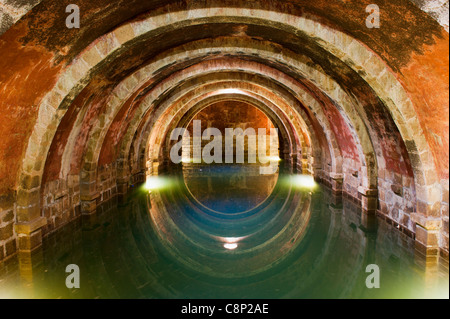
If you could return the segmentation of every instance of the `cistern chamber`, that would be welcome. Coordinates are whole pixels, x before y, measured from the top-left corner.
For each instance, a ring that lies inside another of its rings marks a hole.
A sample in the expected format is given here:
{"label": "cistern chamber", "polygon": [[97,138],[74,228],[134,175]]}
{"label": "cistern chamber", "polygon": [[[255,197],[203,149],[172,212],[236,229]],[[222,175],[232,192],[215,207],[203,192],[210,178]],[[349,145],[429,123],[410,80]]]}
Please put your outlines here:
{"label": "cistern chamber", "polygon": [[0,1],[0,283],[0,298],[143,298],[166,299],[448,298],[449,107],[448,70],[449,61],[448,2],[435,0],[359,1],[323,0],[249,1],[233,0],[103,1]]}

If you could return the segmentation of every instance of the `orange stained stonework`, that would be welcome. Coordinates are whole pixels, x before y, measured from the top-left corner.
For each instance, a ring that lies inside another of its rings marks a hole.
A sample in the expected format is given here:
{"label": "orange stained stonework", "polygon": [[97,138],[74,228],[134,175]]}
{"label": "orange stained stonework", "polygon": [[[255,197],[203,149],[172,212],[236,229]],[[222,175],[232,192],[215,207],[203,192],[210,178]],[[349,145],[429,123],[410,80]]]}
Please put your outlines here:
{"label": "orange stained stonework", "polygon": [[[33,221],[27,229],[40,240],[40,226],[44,235],[84,213],[94,211],[97,205],[115,195],[120,183],[121,193],[126,195],[128,184],[151,172],[149,168],[166,162],[163,156],[152,158],[144,152],[152,141],[155,155],[165,143],[166,133],[158,135],[158,128],[171,128],[194,104],[216,93],[220,88],[244,88],[251,98],[261,96],[259,107],[266,112],[263,104],[267,102],[269,116],[277,126],[290,128],[280,140],[284,154],[291,150],[298,163],[321,180],[357,199],[362,195],[370,199],[365,204],[414,233],[417,225],[439,228],[443,224],[439,245],[448,250],[449,104],[449,35],[441,25],[417,3],[429,0],[375,1],[381,8],[381,28],[368,29],[365,24],[368,13],[364,9],[374,1],[317,0],[313,1],[291,0],[268,1],[262,0],[161,0],[79,1],[83,21],[79,30],[68,29],[64,22],[67,15],[64,1],[43,0],[6,28],[0,20],[0,233],[7,233],[0,241],[0,259],[12,253],[8,245],[20,237],[13,230],[20,229],[19,221]],[[7,6],[17,6],[28,1],[6,1]],[[416,222],[413,213],[423,213],[422,224]],[[420,242],[427,246],[435,228]],[[236,113],[230,117],[246,117],[250,114]]]}
{"label": "orange stained stonework", "polygon": [[423,54],[413,52],[409,63],[401,69],[402,77],[400,77],[412,100],[424,134],[433,154],[438,174],[440,178],[449,178],[449,34],[443,31],[442,38],[435,38],[436,43],[433,45],[425,45],[423,48]]}
{"label": "orange stained stonework", "polygon": [[[19,29],[11,29],[0,38],[0,50],[1,54],[0,63],[0,137],[0,194],[8,193],[15,188],[23,157],[30,135],[36,123],[39,102],[57,81],[58,74],[63,65],[54,65],[53,61],[54,55],[41,46],[28,44],[24,47],[18,40],[26,34],[28,30],[23,26]],[[45,162],[45,158],[35,160]]]}

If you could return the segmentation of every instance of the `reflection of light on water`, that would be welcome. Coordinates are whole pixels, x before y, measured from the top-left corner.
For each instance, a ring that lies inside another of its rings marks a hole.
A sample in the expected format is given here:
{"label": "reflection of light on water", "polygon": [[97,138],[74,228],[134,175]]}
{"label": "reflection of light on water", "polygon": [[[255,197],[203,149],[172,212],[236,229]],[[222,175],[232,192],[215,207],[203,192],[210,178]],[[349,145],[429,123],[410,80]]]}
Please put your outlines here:
{"label": "reflection of light on water", "polygon": [[149,178],[148,176],[145,184],[145,188],[148,190],[154,190],[161,189],[167,186],[168,186],[168,181],[164,178],[156,176],[150,176]]}
{"label": "reflection of light on water", "polygon": [[217,237],[218,240],[224,243],[223,247],[226,249],[231,250],[237,249],[239,241],[246,238],[247,236],[244,237]]}
{"label": "reflection of light on water", "polygon": [[[25,295],[19,296],[20,288],[18,287],[13,287],[9,285],[7,286],[2,286],[2,279],[0,279],[0,300],[13,299],[25,299],[29,297]],[[34,293],[36,294],[37,292],[35,291]]]}
{"label": "reflection of light on water", "polygon": [[431,286],[426,288],[429,288],[425,291],[425,295],[424,298],[429,299],[449,299],[449,282],[447,277],[447,279],[439,278],[433,278],[434,283],[428,286]]}
{"label": "reflection of light on water", "polygon": [[238,244],[236,243],[226,243],[225,245],[224,243],[224,248],[228,249],[229,250],[233,250],[237,248],[238,246]]}
{"label": "reflection of light on water", "polygon": [[0,292],[0,299],[15,299],[15,297],[10,294],[8,294],[5,292]]}
{"label": "reflection of light on water", "polygon": [[317,185],[315,181],[313,176],[309,175],[295,175],[291,177],[291,178],[293,185],[302,188],[314,189]]}

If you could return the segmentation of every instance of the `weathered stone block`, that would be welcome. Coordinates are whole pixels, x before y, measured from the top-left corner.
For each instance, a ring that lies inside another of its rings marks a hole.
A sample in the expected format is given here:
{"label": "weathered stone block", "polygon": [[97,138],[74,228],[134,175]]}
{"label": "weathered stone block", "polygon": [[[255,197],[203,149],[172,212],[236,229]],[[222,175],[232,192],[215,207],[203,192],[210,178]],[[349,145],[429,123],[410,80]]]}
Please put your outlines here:
{"label": "weathered stone block", "polygon": [[9,239],[10,238],[14,235],[14,230],[13,223],[11,223],[0,227],[0,241]]}
{"label": "weathered stone block", "polygon": [[30,234],[19,234],[18,237],[19,250],[26,251],[30,251],[35,249],[41,246],[42,244],[42,234],[41,229],[38,230]]}
{"label": "weathered stone block", "polygon": [[391,184],[391,189],[394,194],[400,197],[403,197],[403,189],[402,185],[398,185],[394,184],[392,186]]}
{"label": "weathered stone block", "polygon": [[427,216],[434,217],[438,217],[440,216],[440,212],[441,204],[438,202],[433,205],[423,202],[419,200],[417,202],[417,213]]}
{"label": "weathered stone block", "polygon": [[93,183],[81,183],[80,188],[80,197],[82,201],[89,201],[94,199],[98,197],[99,195],[97,189],[97,183],[95,182],[91,182]]}
{"label": "weathered stone block", "polygon": [[446,204],[442,204],[441,207],[441,216],[443,219],[443,220],[447,219],[448,221],[449,217],[449,206]]}
{"label": "weathered stone block", "polygon": [[376,197],[378,194],[378,190],[376,189],[372,189],[360,186],[358,188],[358,192],[362,195],[368,197]]}
{"label": "weathered stone block", "polygon": [[81,213],[84,214],[91,214],[95,212],[97,207],[97,199],[93,199],[95,200],[85,201],[81,201]]}
{"label": "weathered stone block", "polygon": [[449,190],[445,188],[443,188],[442,193],[442,202],[449,204]]}
{"label": "weathered stone block", "polygon": [[17,249],[16,239],[13,239],[5,243],[5,258],[10,256],[16,253]]}
{"label": "weathered stone block", "polygon": [[449,236],[445,234],[442,234],[440,239],[440,243],[441,251],[446,251],[447,253],[447,257],[448,259],[449,242]]}
{"label": "weathered stone block", "polygon": [[380,206],[380,210],[384,215],[388,215],[389,211],[388,212],[388,208],[385,202],[383,201],[379,201]]}
{"label": "weathered stone block", "polygon": [[41,216],[41,211],[39,205],[32,205],[28,207],[17,207],[16,211],[17,217],[17,221],[20,222],[27,222],[33,220]]}
{"label": "weathered stone block", "polygon": [[83,53],[82,58],[88,65],[92,67],[98,64],[98,63],[102,61],[102,58],[100,52],[98,51],[96,46],[91,46],[87,51]]}
{"label": "weathered stone block", "polygon": [[11,192],[12,193],[4,194],[0,194],[0,212],[2,211],[6,211],[11,209],[14,207],[15,197],[15,193]]}
{"label": "weathered stone block", "polygon": [[44,217],[39,217],[31,221],[23,222],[19,222],[15,224],[16,233],[23,234],[30,234],[34,232],[43,227],[47,223],[47,219]]}
{"label": "weathered stone block", "polygon": [[442,231],[447,234],[449,234],[449,222],[448,218],[444,218],[442,222]]}
{"label": "weathered stone block", "polygon": [[378,201],[376,197],[370,197],[362,196],[361,199],[361,204],[363,211],[374,213],[377,210],[378,206]]}
{"label": "weathered stone block", "polygon": [[135,36],[134,31],[131,25],[127,24],[115,30],[114,33],[115,37],[120,44],[123,44],[130,40]]}
{"label": "weathered stone block", "polygon": [[422,214],[416,213],[412,213],[411,216],[412,221],[426,229],[435,230],[437,230],[441,228],[442,224],[442,220],[439,216],[438,218],[429,216]]}
{"label": "weathered stone block", "polygon": [[17,193],[17,205],[26,207],[32,204],[39,204],[40,200],[40,190],[41,189],[37,188],[32,190],[19,189]]}
{"label": "weathered stone block", "polygon": [[28,190],[36,188],[40,185],[40,180],[39,176],[35,176],[25,175],[21,180],[20,185],[22,189]]}
{"label": "weathered stone block", "polygon": [[0,213],[0,223],[8,223],[14,220],[14,211],[10,210],[11,211],[8,211]]}
{"label": "weathered stone block", "polygon": [[416,225],[415,233],[416,241],[417,241],[422,244],[426,246],[427,242],[427,230],[421,226],[420,225]]}

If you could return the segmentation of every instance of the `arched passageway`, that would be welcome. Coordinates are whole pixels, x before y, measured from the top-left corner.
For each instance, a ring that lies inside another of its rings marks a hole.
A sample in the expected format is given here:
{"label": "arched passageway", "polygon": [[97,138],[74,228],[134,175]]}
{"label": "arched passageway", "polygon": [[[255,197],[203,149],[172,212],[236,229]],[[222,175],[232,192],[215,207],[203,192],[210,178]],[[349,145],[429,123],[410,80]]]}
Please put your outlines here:
{"label": "arched passageway", "polygon": [[[78,1],[81,12],[80,28],[68,28],[65,23],[67,2],[41,1],[2,3],[0,14],[0,122],[0,261],[21,251],[29,252],[40,246],[43,238],[82,216],[92,214],[103,203],[115,197],[124,198],[132,186],[170,167],[171,134],[175,128],[187,128],[202,111],[230,103],[242,110],[249,105],[259,110],[278,131],[277,155],[291,171],[313,176],[315,180],[331,187],[334,194],[351,198],[360,205],[364,214],[380,216],[417,241],[417,246],[426,254],[448,256],[448,25],[441,11],[432,12],[420,1],[319,1],[150,1]],[[381,27],[368,27],[366,6],[377,2],[381,8]]]}

